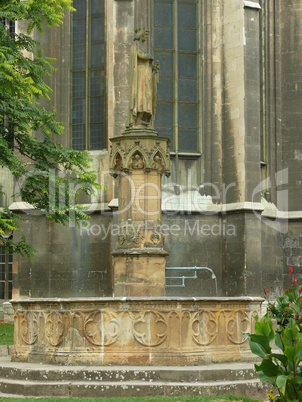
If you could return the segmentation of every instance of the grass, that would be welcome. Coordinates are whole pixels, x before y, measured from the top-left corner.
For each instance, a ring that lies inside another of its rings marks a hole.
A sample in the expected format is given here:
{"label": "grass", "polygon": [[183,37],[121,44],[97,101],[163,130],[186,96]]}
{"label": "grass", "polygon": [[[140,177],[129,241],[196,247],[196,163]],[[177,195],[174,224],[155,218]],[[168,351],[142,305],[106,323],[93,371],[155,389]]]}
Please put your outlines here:
{"label": "grass", "polygon": [[164,402],[233,402],[237,401],[244,402],[251,402],[260,401],[260,400],[248,398],[249,397],[239,397],[228,395],[224,396],[211,397],[207,396],[190,396],[168,397],[161,396],[153,397],[113,398],[6,398],[0,397],[0,402],[15,402],[19,401],[28,402],[58,402],[63,400],[65,402],[159,402],[157,401]]}
{"label": "grass", "polygon": [[5,324],[1,322],[0,323],[0,345],[6,345],[8,346],[13,345],[14,324]]}

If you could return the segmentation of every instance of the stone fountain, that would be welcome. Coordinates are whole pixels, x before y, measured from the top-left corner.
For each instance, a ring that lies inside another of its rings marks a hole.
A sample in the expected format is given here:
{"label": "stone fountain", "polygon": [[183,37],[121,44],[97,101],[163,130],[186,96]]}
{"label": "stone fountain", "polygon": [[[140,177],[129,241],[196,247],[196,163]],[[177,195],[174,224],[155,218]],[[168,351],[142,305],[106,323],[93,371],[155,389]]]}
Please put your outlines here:
{"label": "stone fountain", "polygon": [[59,364],[122,365],[193,365],[216,362],[248,360],[252,358],[247,341],[243,334],[253,329],[255,316],[260,316],[261,298],[193,298],[165,297],[165,265],[167,253],[164,249],[164,236],[161,229],[161,177],[170,173],[169,141],[157,134],[153,127],[156,109],[156,93],[159,80],[159,63],[152,64],[152,57],[144,50],[143,45],[149,35],[145,29],[137,29],[135,40],[130,50],[129,105],[127,127],[121,135],[112,139],[110,162],[112,174],[116,179],[119,203],[117,216],[119,229],[114,252],[113,298],[63,298],[14,300],[15,318],[15,343],[12,357],[13,361],[38,362]]}

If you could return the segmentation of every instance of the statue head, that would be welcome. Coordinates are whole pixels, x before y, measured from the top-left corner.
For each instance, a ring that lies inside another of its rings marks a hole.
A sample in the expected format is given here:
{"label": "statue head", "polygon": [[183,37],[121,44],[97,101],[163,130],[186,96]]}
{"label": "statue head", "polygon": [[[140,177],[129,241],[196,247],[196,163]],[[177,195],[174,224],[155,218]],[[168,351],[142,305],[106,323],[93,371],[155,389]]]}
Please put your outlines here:
{"label": "statue head", "polygon": [[149,35],[149,31],[144,28],[139,28],[135,30],[135,40],[141,41],[142,43],[146,41],[148,39]]}

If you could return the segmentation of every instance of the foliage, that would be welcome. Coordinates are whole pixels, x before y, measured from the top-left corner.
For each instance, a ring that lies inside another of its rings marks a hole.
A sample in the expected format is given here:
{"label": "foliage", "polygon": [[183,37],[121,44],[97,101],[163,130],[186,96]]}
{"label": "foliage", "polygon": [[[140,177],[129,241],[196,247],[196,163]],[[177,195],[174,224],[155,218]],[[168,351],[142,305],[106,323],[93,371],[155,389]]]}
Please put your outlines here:
{"label": "foliage", "polygon": [[6,345],[8,346],[13,345],[14,329],[14,325],[12,324],[5,324],[0,322],[0,345]]}
{"label": "foliage", "polygon": [[268,309],[269,307],[270,316],[276,320],[278,325],[285,327],[289,323],[290,319],[294,319],[296,323],[299,327],[299,331],[302,332],[302,294],[302,286],[296,286],[284,291],[284,296],[278,297],[276,303],[270,303]]}
{"label": "foliage", "polygon": [[[73,11],[71,4],[73,0],[0,0],[0,46],[0,167],[9,169],[18,185],[17,195],[35,208],[44,211],[47,218],[66,225],[70,219],[78,222],[87,218],[86,214],[75,204],[79,193],[83,191],[88,194],[92,194],[95,184],[96,177],[94,172],[89,171],[89,157],[87,153],[65,148],[61,145],[55,142],[55,137],[63,133],[63,126],[56,121],[56,114],[54,110],[48,110],[40,104],[41,99],[49,100],[51,89],[45,82],[46,77],[50,75],[53,69],[52,60],[44,56],[38,42],[33,39],[31,34],[35,28],[42,33],[44,27],[55,27],[62,23],[64,10]],[[6,209],[0,212],[0,235],[8,234],[19,227],[19,217]],[[34,250],[22,239],[17,243],[13,242],[8,236],[4,236],[3,241],[5,247],[10,247],[13,251],[32,257]],[[14,33],[10,32],[6,22],[27,22],[27,31]],[[33,136],[31,132],[39,132],[38,139]]]}
{"label": "foliage", "polygon": [[[299,366],[302,359],[302,353],[301,298],[302,286],[297,286],[289,289],[284,292],[284,296],[278,297],[276,303],[269,303],[268,310],[268,314],[255,324],[255,334],[248,334],[251,351],[262,359],[261,365],[254,365],[262,382],[268,382],[278,389],[279,395],[275,398],[271,390],[268,396],[270,400],[293,401],[298,401],[302,400],[302,372]],[[272,319],[276,319],[277,327],[274,332]],[[277,353],[273,350],[274,342],[280,353]]]}

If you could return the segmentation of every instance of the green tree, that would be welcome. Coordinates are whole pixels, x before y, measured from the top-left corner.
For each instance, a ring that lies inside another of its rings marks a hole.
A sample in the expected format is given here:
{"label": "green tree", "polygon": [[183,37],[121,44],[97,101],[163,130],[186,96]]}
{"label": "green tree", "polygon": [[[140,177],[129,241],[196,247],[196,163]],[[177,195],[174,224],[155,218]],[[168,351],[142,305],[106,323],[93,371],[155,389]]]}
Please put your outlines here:
{"label": "green tree", "polygon": [[[45,212],[47,218],[66,225],[72,216],[75,222],[87,219],[86,215],[76,204],[77,196],[83,191],[89,194],[93,194],[96,178],[95,173],[89,170],[89,154],[65,148],[53,140],[63,133],[63,126],[56,121],[56,113],[52,110],[47,110],[39,102],[44,98],[48,99],[52,89],[45,83],[45,78],[50,75],[53,69],[52,60],[44,56],[38,42],[32,39],[32,33],[35,28],[42,33],[46,29],[57,26],[62,23],[64,12],[73,11],[72,0],[0,0],[0,167],[9,169],[16,181],[22,183],[18,195],[22,197],[22,201],[29,203],[34,207]],[[7,209],[0,211],[0,235],[3,236],[2,243],[11,250],[31,257],[35,251],[26,242],[24,236],[20,241],[16,242],[4,235],[20,228],[18,216]],[[28,25],[27,31],[23,33],[12,33],[8,28],[8,22],[12,24],[19,21],[26,21]],[[38,140],[32,133],[37,131],[41,133]]]}

